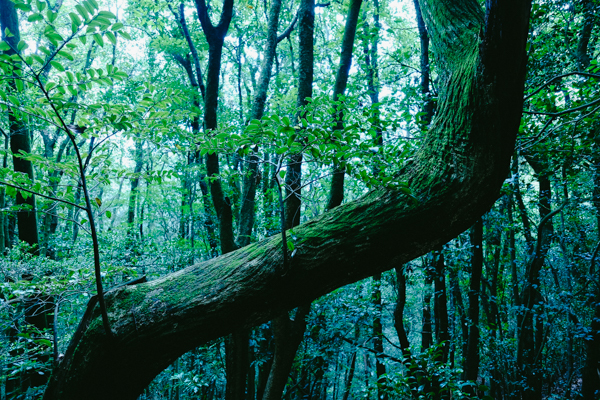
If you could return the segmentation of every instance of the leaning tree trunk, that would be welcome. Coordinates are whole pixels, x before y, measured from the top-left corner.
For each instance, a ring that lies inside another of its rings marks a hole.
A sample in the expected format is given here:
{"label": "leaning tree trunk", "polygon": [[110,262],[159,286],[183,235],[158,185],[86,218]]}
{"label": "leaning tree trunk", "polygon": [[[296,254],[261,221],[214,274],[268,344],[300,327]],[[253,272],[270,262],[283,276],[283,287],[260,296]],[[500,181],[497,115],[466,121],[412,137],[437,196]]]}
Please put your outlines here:
{"label": "leaning tree trunk", "polygon": [[258,324],[342,286],[420,256],[442,245],[472,225],[495,201],[508,171],[521,113],[530,1],[489,1],[486,16],[476,0],[423,0],[421,4],[439,66],[440,87],[438,112],[420,149],[397,179],[408,184],[412,194],[385,188],[376,189],[357,200],[332,209],[325,214],[295,228],[296,242],[295,253],[284,271],[281,239],[279,235],[144,284],[120,287],[108,293],[106,299],[113,335],[112,340],[105,335],[98,310],[93,299],[61,363],[57,366],[45,394],[45,399],[135,399],[154,377],[183,353],[201,344],[242,328]]}

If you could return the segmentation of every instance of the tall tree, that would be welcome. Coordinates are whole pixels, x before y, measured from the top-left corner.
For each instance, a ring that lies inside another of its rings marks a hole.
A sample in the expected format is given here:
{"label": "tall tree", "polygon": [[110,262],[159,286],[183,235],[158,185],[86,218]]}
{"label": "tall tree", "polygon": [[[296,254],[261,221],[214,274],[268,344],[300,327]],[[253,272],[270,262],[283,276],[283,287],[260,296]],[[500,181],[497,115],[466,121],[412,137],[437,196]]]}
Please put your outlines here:
{"label": "tall tree", "polygon": [[[10,145],[13,158],[14,171],[24,174],[33,182],[34,177],[32,163],[23,156],[31,152],[30,132],[21,115],[17,114],[17,110],[9,108],[8,114]],[[19,191],[16,196],[16,204],[23,207],[17,215],[17,220],[20,240],[32,246],[31,251],[34,255],[39,253],[39,242],[36,211],[35,196],[28,193],[24,194]],[[20,33],[18,17],[13,1],[3,0],[0,3],[0,25],[2,32],[2,39],[11,47],[3,53],[9,56],[19,54],[18,45],[20,41]],[[14,92],[17,88],[17,71],[13,71],[13,78],[9,85]]]}
{"label": "tall tree", "polygon": [[[479,349],[480,337],[479,320],[481,283],[481,279],[483,266],[483,223],[481,218],[472,227],[470,233],[471,246],[472,250],[470,288],[468,297],[469,301],[469,309],[468,313],[469,321],[469,333],[467,345],[467,353],[465,354],[464,375],[466,380],[473,381],[477,380],[479,369],[480,354]],[[475,392],[474,388],[470,385],[470,391],[473,395]]]}
{"label": "tall tree", "polygon": [[[485,15],[478,1],[424,0],[421,5],[440,69],[439,109],[423,144],[398,178],[409,185],[412,196],[394,189],[378,188],[357,200],[338,207],[294,229],[298,240],[290,265],[283,269],[282,240],[279,235],[148,283],[118,288],[107,295],[114,336],[109,339],[98,322],[98,312],[92,302],[60,365],[55,372],[45,394],[46,399],[110,398],[115,399],[134,399],[154,376],[184,352],[204,342],[269,319],[345,284],[381,271],[395,263],[406,262],[440,246],[472,225],[494,202],[508,172],[521,113],[530,3],[526,1],[489,1]],[[110,380],[111,385],[94,384]],[[376,264],[370,262],[375,256],[380,261]]]}
{"label": "tall tree", "polygon": [[[201,25],[209,46],[209,54],[206,81],[204,112],[204,126],[208,134],[217,128],[217,115],[219,91],[219,79],[221,71],[221,59],[224,41],[227,32],[231,21],[233,10],[233,0],[224,1],[219,23],[215,26],[211,22],[205,0],[196,0],[196,7]],[[219,222],[219,228],[222,254],[230,252],[237,248],[234,240],[232,206],[231,200],[225,195],[221,183],[218,153],[206,154],[206,166],[210,189],[212,198]]]}
{"label": "tall tree", "polygon": [[[208,134],[217,128],[217,115],[219,91],[219,79],[221,71],[221,59],[224,42],[231,21],[233,10],[233,0],[224,1],[219,22],[216,26],[212,25],[205,0],[196,0],[196,6],[203,31],[209,45],[209,54],[206,83],[204,111],[204,126]],[[219,157],[217,153],[206,154],[206,167],[211,195],[219,223],[219,232],[221,253],[226,254],[236,249],[233,226],[232,200],[224,194],[220,176]],[[227,359],[226,363],[227,373],[227,389],[226,396],[227,400],[241,400],[245,397],[248,362],[248,329],[235,330],[231,336],[226,339],[226,347]]]}
{"label": "tall tree", "polygon": [[[279,316],[272,321],[275,347],[274,348],[273,361],[262,400],[275,400],[282,397],[297,349],[301,342],[306,326],[305,319],[310,310],[310,302],[297,308],[295,319],[291,320],[286,314]],[[297,117],[301,118],[302,114],[301,108],[308,104],[307,98],[312,96],[314,57],[313,46],[314,36],[314,13],[315,5],[314,0],[302,0],[298,11],[299,27],[298,31],[299,47],[299,52],[304,59],[300,58],[300,72],[298,78],[298,87],[297,104],[299,109]],[[285,183],[286,197],[284,201],[281,197],[282,188],[278,188],[282,216],[281,220],[282,242],[285,237],[285,231],[296,227],[300,223],[301,209],[301,192],[302,178],[301,174],[302,152],[291,156],[288,162]],[[284,269],[289,267],[289,257],[287,253],[287,243],[283,243]]]}

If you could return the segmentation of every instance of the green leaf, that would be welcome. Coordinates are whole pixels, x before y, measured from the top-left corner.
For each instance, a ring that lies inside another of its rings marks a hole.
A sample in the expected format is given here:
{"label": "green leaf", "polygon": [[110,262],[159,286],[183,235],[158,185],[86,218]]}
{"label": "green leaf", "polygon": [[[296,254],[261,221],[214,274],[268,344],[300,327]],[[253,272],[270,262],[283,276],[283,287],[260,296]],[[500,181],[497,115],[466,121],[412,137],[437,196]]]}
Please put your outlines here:
{"label": "green leaf", "polygon": [[75,7],[78,13],[82,16],[85,21],[89,20],[89,15],[86,9],[86,8],[79,4],[78,3]]}
{"label": "green leaf", "polygon": [[106,34],[105,35],[108,39],[113,45],[116,45],[117,41],[115,36],[112,32],[108,31],[104,33]]}
{"label": "green leaf", "polygon": [[88,1],[93,8],[97,10],[99,9],[99,6],[97,2],[95,1],[97,0],[88,0]]}
{"label": "green leaf", "polygon": [[87,37],[84,35],[83,36],[79,36],[78,39],[79,39],[81,43],[85,45],[87,41]]}
{"label": "green leaf", "polygon": [[22,3],[16,3],[14,4],[15,8],[28,12],[32,11],[32,7],[28,4]]}
{"label": "green leaf", "polygon": [[110,219],[112,217],[112,213],[108,210],[106,212],[106,217]]}
{"label": "green leaf", "polygon": [[131,36],[125,31],[123,30],[121,30],[117,33],[125,39],[128,40],[132,40]]}
{"label": "green leaf", "polygon": [[294,244],[292,240],[287,240],[287,247],[289,251],[293,251],[294,249]]}
{"label": "green leaf", "polygon": [[30,22],[34,22],[38,21],[43,20],[43,16],[41,14],[37,13],[33,14],[32,14],[28,17],[28,21]]}
{"label": "green leaf", "polygon": [[97,33],[95,33],[94,35],[93,33],[93,38],[96,43],[101,47],[105,46],[104,45],[104,42],[101,35]]}
{"label": "green leaf", "polygon": [[66,58],[71,61],[75,60],[74,59],[73,55],[69,52],[65,50],[62,50],[58,51],[58,54]]}
{"label": "green leaf", "polygon": [[11,103],[16,106],[19,106],[20,104],[19,100],[13,95],[8,95],[8,98]]}
{"label": "green leaf", "polygon": [[55,13],[48,9],[46,15],[49,22],[52,23],[55,21],[58,16],[58,13]]}
{"label": "green leaf", "polygon": [[110,29],[113,31],[117,31],[121,30],[124,26],[121,22],[116,22],[115,25],[114,23]]}
{"label": "green leaf", "polygon": [[81,3],[90,14],[94,14],[94,7],[86,1],[84,1]]}
{"label": "green leaf", "polygon": [[104,17],[101,17],[99,16],[95,18],[95,22],[96,22],[100,25],[103,30],[107,28],[111,24],[110,20]]}
{"label": "green leaf", "polygon": [[20,51],[21,51],[28,48],[29,47],[27,43],[25,41],[21,40],[17,45],[17,50]]}
{"label": "green leaf", "polygon": [[39,339],[35,340],[36,343],[41,345],[50,346],[48,347],[52,346],[52,342],[50,340],[41,338],[42,339]]}
{"label": "green leaf", "polygon": [[36,0],[36,6],[38,10],[40,12],[44,10],[46,6],[46,3],[42,1]]}
{"label": "green leaf", "polygon": [[107,11],[101,11],[97,14],[100,16],[105,18],[114,19],[116,20],[117,19],[115,15],[111,12]]}
{"label": "green leaf", "polygon": [[54,46],[58,46],[58,43],[62,41],[63,41],[63,39],[58,33],[54,32],[49,32],[44,35],[48,38],[48,39]]}
{"label": "green leaf", "polygon": [[31,55],[32,59],[39,63],[40,64],[44,64],[44,60],[38,55],[35,54]]}
{"label": "green leaf", "polygon": [[22,80],[18,79],[16,79],[15,82],[16,88],[18,92],[22,92],[24,89],[24,82]]}
{"label": "green leaf", "polygon": [[54,68],[61,72],[65,71],[65,69],[63,65],[60,62],[53,60],[49,62]]}
{"label": "green leaf", "polygon": [[79,17],[76,13],[71,12],[70,14],[69,12],[69,16],[72,22],[72,24],[78,27],[79,26],[83,23],[82,22]]}
{"label": "green leaf", "polygon": [[75,80],[74,74],[70,71],[68,71],[66,72],[67,78],[69,81],[70,82],[74,82]]}
{"label": "green leaf", "polygon": [[3,41],[1,42],[0,43],[0,50],[3,51],[9,51],[11,48],[9,44],[7,42]]}

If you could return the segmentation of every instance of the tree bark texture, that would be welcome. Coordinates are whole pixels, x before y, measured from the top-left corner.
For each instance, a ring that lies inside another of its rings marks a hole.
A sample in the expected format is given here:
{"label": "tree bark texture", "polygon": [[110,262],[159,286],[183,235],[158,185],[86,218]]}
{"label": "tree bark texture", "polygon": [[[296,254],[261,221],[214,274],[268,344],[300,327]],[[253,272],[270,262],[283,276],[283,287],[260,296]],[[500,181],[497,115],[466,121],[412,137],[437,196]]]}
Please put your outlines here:
{"label": "tree bark texture", "polygon": [[[310,310],[310,302],[298,308],[296,314],[300,319],[291,322],[286,314],[279,316],[272,321],[275,346],[273,360],[264,393],[263,400],[276,400],[282,397],[296,352],[306,328],[305,317]],[[301,2],[299,13],[301,24],[301,28],[299,32],[299,52],[305,55],[306,59],[300,63],[307,72],[299,76],[298,86],[303,89],[298,92],[297,105],[302,106],[307,104],[306,97],[312,97],[313,70],[314,52],[313,54],[314,0],[305,0]],[[286,208],[282,219],[280,228],[285,238],[285,231],[299,226],[301,214],[301,173],[302,153],[292,155],[288,163],[288,172],[286,176],[286,198],[283,205],[280,198],[280,207]],[[287,253],[287,243],[282,242],[283,264],[284,269],[289,268],[289,259]]]}
{"label": "tree bark texture", "polygon": [[[218,127],[217,120],[219,85],[219,81],[221,66],[221,61],[224,39],[231,21],[233,9],[233,0],[224,1],[219,23],[215,27],[211,22],[205,0],[196,0],[196,6],[201,25],[209,46],[209,54],[205,97],[204,124],[208,134]],[[206,154],[206,165],[210,191],[219,222],[219,234],[221,242],[222,254],[235,250],[237,247],[235,243],[233,231],[233,223],[232,204],[229,198],[225,196],[221,183],[218,153]]]}
{"label": "tree bark texture", "polygon": [[[29,132],[24,122],[9,109],[8,116],[10,143],[10,149],[13,155],[13,163],[14,171],[22,173],[28,176],[30,180],[34,180],[33,169],[31,162],[21,157],[22,153],[31,153],[31,146]],[[19,191],[16,196],[16,204],[27,208],[17,213],[17,223],[19,236],[19,240],[23,241],[32,247],[31,252],[38,255],[38,250],[39,239],[38,235],[35,196],[29,195],[25,198]],[[9,0],[0,0],[0,25],[2,33],[2,39],[6,41],[12,48],[3,53],[10,55],[17,54],[17,45],[20,40],[20,36],[19,23],[17,13],[13,3]],[[7,38],[5,34],[7,28],[13,36]],[[13,80],[9,85],[13,90],[17,88]]]}
{"label": "tree bark texture", "polygon": [[[341,101],[346,89],[350,70],[352,62],[352,56],[357,26],[362,0],[352,0],[348,10],[341,49],[340,61],[334,86],[333,101],[340,101],[339,108],[334,116],[336,123],[335,130],[343,130],[344,124],[344,114]],[[342,203],[344,195],[344,189],[345,167],[342,160],[337,160],[334,166],[328,202],[326,208],[328,210]]]}
{"label": "tree bark texture", "polygon": [[[302,114],[301,109],[308,104],[307,98],[312,98],[313,93],[312,89],[314,70],[314,32],[315,4],[314,0],[302,0],[300,5],[299,14],[299,26],[298,30],[299,38],[299,51],[298,84],[297,106],[300,110],[298,116],[299,118]],[[299,212],[301,204],[301,175],[302,153],[297,153],[290,156],[287,162],[285,180],[286,194],[285,225],[289,227],[297,226],[300,222],[300,216]]]}
{"label": "tree bark texture", "polygon": [[387,386],[386,367],[383,361],[384,357],[384,348],[383,341],[384,337],[382,319],[383,309],[381,287],[381,273],[373,275],[373,286],[374,286],[371,300],[375,310],[373,321],[373,346],[375,353],[376,362],[377,390],[377,400],[388,400],[388,395]]}
{"label": "tree bark texture", "polygon": [[[479,320],[481,280],[483,265],[483,223],[480,218],[473,226],[470,233],[470,237],[472,249],[471,267],[470,290],[468,295],[469,303],[469,333],[467,345],[467,352],[465,356],[465,361],[464,374],[466,380],[473,381],[477,380],[480,357],[479,350],[480,333],[479,330]],[[474,388],[470,387],[471,394],[474,394]]]}
{"label": "tree bark texture", "polygon": [[436,339],[438,345],[442,346],[441,360],[442,364],[446,362],[448,358],[449,344],[450,336],[449,338],[448,319],[447,298],[444,253],[440,249],[435,256],[434,297],[434,315]]}
{"label": "tree bark texture", "polygon": [[526,396],[533,400],[542,398],[542,379],[541,360],[538,355],[541,350],[543,338],[543,321],[539,315],[540,311],[534,308],[543,306],[543,299],[540,289],[540,273],[546,258],[553,234],[553,226],[551,220],[547,219],[551,212],[551,185],[546,165],[535,156],[529,155],[527,159],[538,179],[539,189],[538,205],[540,221],[536,243],[532,247],[526,273],[526,280],[521,298],[521,303],[524,307],[522,313],[517,318],[519,332],[517,358],[517,363],[522,370],[527,380]]}
{"label": "tree bark texture", "polygon": [[[280,0],[274,0],[269,11],[269,15],[267,37],[267,43],[263,62],[260,73],[259,84],[252,106],[251,115],[252,120],[256,119],[260,120],[263,115],[266,103],[268,89],[274,59],[278,42],[277,37],[278,24],[282,1]],[[255,202],[256,188],[258,177],[257,173],[258,169],[259,160],[256,153],[259,149],[253,149],[247,160],[247,169],[244,176],[242,201],[240,215],[239,229],[237,239],[237,244],[241,247],[248,245],[251,241],[251,237],[255,216]]]}
{"label": "tree bark texture", "polygon": [[281,400],[298,347],[302,341],[306,326],[306,317],[310,310],[310,306],[300,306],[297,311],[294,319],[290,320],[288,316],[284,315],[273,320],[274,340],[274,354],[273,361],[262,400]]}
{"label": "tree bark texture", "polygon": [[434,114],[434,102],[430,90],[430,72],[429,49],[429,37],[418,0],[413,0],[415,8],[417,24],[420,42],[420,59],[421,81],[420,85],[424,103],[422,110],[424,114],[421,118],[420,122],[425,127],[429,126]]}
{"label": "tree bark texture", "polygon": [[[398,178],[408,183],[415,199],[401,192],[382,188],[376,189],[357,200],[338,207],[294,229],[296,237],[295,253],[283,271],[282,238],[278,235],[144,284],[120,287],[106,295],[113,336],[110,340],[103,330],[98,308],[92,300],[62,361],[56,368],[45,394],[45,399],[135,399],[154,377],[183,353],[205,342],[262,322],[338,288],[424,254],[442,245],[472,225],[495,201],[508,171],[521,113],[530,2],[526,1],[488,1],[486,15],[476,0],[422,0],[422,9],[440,69],[441,86],[438,111],[420,150]],[[379,263],[371,262],[376,255]]]}

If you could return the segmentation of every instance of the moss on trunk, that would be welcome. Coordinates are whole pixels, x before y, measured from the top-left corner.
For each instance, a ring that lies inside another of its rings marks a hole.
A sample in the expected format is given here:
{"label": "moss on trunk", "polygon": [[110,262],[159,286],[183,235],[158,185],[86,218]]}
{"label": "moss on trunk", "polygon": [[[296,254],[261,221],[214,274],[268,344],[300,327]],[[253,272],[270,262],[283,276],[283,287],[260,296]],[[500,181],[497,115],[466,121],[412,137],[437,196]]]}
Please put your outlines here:
{"label": "moss on trunk", "polygon": [[406,262],[442,245],[466,229],[492,205],[507,174],[521,112],[529,5],[527,1],[489,1],[485,17],[476,0],[423,0],[422,7],[439,65],[445,68],[438,113],[422,148],[400,178],[409,184],[416,201],[400,191],[377,189],[358,200],[338,207],[315,219],[296,228],[295,253],[284,271],[280,237],[274,237],[144,284],[122,287],[106,296],[114,335],[112,342],[105,336],[96,307],[84,321],[61,363],[57,366],[45,395],[45,399],[134,399],[157,374],[183,353],[207,341],[265,321],[285,311],[306,303],[343,285],[365,278],[399,263]]}

